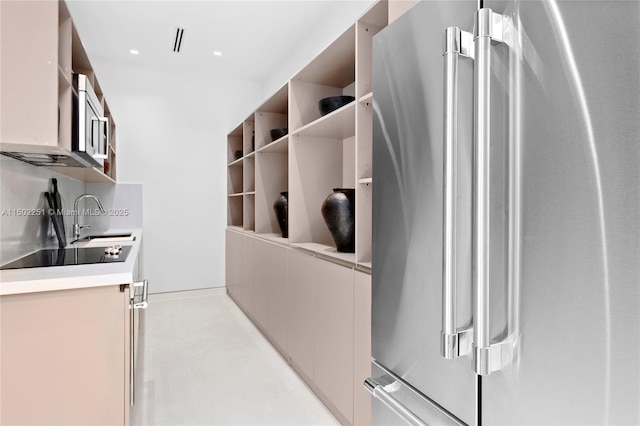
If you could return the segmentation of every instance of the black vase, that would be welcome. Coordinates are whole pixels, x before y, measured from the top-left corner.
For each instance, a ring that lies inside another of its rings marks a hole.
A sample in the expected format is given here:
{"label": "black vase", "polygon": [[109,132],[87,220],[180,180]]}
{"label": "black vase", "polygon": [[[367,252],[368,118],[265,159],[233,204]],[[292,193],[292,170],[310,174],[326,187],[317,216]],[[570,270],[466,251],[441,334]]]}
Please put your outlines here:
{"label": "black vase", "polygon": [[273,206],[282,235],[283,238],[288,238],[288,192],[281,192],[279,197],[276,200]]}
{"label": "black vase", "polygon": [[327,197],[322,205],[321,212],[339,252],[353,253],[355,250],[355,189],[341,188],[333,188],[334,192]]}

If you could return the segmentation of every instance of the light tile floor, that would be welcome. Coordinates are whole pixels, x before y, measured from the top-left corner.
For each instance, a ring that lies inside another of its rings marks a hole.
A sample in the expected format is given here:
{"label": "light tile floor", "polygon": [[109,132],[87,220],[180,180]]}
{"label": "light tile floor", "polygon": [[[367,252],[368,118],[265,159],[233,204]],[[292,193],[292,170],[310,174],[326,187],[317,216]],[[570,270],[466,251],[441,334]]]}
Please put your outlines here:
{"label": "light tile floor", "polygon": [[132,417],[132,425],[339,425],[335,419],[227,295],[196,292],[182,292],[149,297],[150,303],[141,322],[142,331],[139,342],[136,402]]}

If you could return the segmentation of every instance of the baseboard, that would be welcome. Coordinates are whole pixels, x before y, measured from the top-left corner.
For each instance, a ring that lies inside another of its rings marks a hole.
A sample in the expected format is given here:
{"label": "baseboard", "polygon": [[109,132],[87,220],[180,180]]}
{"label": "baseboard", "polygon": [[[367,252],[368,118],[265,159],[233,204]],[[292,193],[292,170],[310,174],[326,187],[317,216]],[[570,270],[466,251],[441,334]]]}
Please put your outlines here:
{"label": "baseboard", "polygon": [[150,302],[158,302],[168,300],[184,299],[211,296],[223,295],[227,293],[227,287],[216,287],[214,288],[207,288],[203,289],[191,290],[172,292],[152,294],[148,296]]}

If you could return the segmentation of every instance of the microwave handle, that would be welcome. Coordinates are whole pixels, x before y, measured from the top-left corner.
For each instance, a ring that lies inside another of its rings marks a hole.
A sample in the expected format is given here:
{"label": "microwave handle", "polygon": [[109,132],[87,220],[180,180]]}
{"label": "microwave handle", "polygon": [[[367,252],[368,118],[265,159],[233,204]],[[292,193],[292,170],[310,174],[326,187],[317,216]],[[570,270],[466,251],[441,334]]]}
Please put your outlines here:
{"label": "microwave handle", "polygon": [[[92,120],[97,121],[104,124],[104,128],[103,149],[98,148],[98,153],[94,155],[94,158],[101,159],[108,159],[108,152],[109,130],[109,121],[107,117],[97,117]],[[91,137],[93,138],[93,132]]]}

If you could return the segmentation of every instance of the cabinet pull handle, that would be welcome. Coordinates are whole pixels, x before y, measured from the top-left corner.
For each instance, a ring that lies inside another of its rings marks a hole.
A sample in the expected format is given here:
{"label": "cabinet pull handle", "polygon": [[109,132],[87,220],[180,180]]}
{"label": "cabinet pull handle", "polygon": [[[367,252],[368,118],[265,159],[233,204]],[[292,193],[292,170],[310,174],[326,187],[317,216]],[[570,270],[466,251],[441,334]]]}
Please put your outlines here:
{"label": "cabinet pull handle", "polygon": [[[428,426],[428,424],[423,421],[414,413],[408,408],[396,399],[388,392],[386,388],[392,388],[400,383],[397,382],[384,386],[378,382],[375,378],[369,378],[364,381],[364,388],[374,397],[381,401],[386,406],[410,425],[419,426]],[[391,392],[392,392],[398,389],[392,389]]]}
{"label": "cabinet pull handle", "polygon": [[[135,403],[135,348],[136,336],[135,313],[135,309],[146,309],[148,306],[148,280],[142,280],[144,281],[132,283],[130,286],[130,337],[130,372],[129,377],[130,395],[129,402],[132,407]],[[142,287],[142,293],[140,294],[135,290]],[[140,301],[136,303],[137,297],[140,297]]]}
{"label": "cabinet pull handle", "polygon": [[130,396],[129,400],[130,406],[134,406],[135,402],[135,343],[136,339],[135,332],[135,311],[134,305],[135,291],[132,285],[130,292],[132,295],[130,301],[130,346],[130,367],[129,376]]}
{"label": "cabinet pull handle", "polygon": [[487,8],[477,10],[474,38],[476,56],[474,70],[474,153],[473,216],[473,315],[475,324],[473,335],[473,362],[475,372],[479,375],[488,375],[506,366],[513,358],[513,340],[509,338],[497,343],[491,344],[490,337],[490,202],[491,142],[490,121],[491,43],[503,43],[510,27],[507,19]]}
{"label": "cabinet pull handle", "polygon": [[443,245],[442,249],[443,259],[442,305],[441,357],[447,359],[453,359],[471,352],[471,335],[472,329],[458,330],[456,318],[457,289],[456,274],[456,229],[457,207],[457,155],[458,147],[457,124],[458,67],[459,57],[474,58],[473,34],[461,30],[457,27],[450,27],[444,30],[443,45],[444,69],[444,120],[443,137],[444,141],[443,214]]}
{"label": "cabinet pull handle", "polygon": [[[146,309],[148,306],[148,280],[144,280],[140,282],[133,283],[134,292],[133,307],[135,309]],[[135,289],[141,287],[142,287],[142,294],[135,293]],[[139,295],[140,301],[136,303],[136,299]]]}

